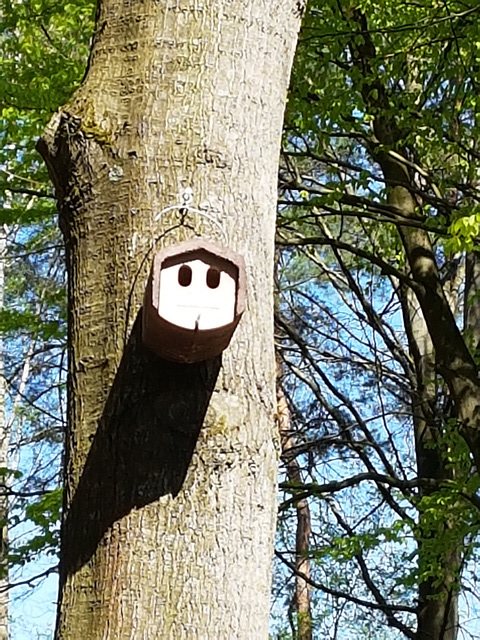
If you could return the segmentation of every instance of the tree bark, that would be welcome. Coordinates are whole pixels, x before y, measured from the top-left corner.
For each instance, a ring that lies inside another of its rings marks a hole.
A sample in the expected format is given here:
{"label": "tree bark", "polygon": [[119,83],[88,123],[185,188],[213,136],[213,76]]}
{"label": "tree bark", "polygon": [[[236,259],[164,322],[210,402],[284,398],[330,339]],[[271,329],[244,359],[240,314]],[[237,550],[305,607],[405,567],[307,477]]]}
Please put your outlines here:
{"label": "tree bark", "polygon": [[[66,247],[69,284],[69,413],[66,446],[66,491],[62,540],[57,640],[149,638],[267,638],[270,574],[276,507],[277,439],[275,432],[275,367],[273,343],[273,250],[278,154],[286,91],[300,17],[295,0],[196,0],[135,3],[105,0],[99,4],[88,72],[79,90],[51,121],[39,145],[55,184]],[[142,297],[154,250],[196,234],[216,236],[203,219],[171,215],[155,216],[177,201],[183,189],[192,188],[196,204],[225,229],[229,247],[244,255],[247,266],[248,308],[224,357],[190,366],[159,360],[140,343]]]}

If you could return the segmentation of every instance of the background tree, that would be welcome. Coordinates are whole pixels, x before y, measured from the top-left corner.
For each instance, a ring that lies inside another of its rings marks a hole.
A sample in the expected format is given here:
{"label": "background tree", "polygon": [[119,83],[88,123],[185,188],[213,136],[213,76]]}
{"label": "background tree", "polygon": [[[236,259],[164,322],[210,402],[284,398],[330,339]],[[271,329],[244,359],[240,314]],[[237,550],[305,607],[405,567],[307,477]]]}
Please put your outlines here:
{"label": "background tree", "polygon": [[[345,634],[345,619],[356,619],[348,633],[377,638],[384,634],[385,623],[410,638],[456,638],[458,633],[458,594],[468,592],[469,569],[478,528],[478,424],[476,237],[478,233],[477,104],[475,77],[476,3],[447,2],[426,6],[408,3],[330,2],[312,3],[304,25],[290,96],[286,143],[281,170],[281,215],[279,227],[281,294],[277,324],[282,346],[285,385],[296,430],[290,456],[297,455],[308,483],[286,482],[285,514],[300,499],[308,499],[315,517],[308,555],[316,560],[310,583],[335,601],[333,611],[326,615],[326,622]],[[285,527],[285,548],[278,556],[289,565],[290,528]],[[322,605],[318,605],[316,629],[322,628]]]}

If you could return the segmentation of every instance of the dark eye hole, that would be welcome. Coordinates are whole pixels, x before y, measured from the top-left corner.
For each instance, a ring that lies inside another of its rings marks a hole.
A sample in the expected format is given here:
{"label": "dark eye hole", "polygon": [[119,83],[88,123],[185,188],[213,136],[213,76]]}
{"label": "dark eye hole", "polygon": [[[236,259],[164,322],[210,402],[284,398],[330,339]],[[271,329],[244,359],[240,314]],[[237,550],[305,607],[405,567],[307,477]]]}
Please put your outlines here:
{"label": "dark eye hole", "polygon": [[181,286],[186,287],[190,285],[192,280],[192,269],[187,265],[182,265],[178,272],[178,281]]}
{"label": "dark eye hole", "polygon": [[218,287],[220,282],[220,272],[216,269],[212,267],[208,269],[206,279],[208,288],[214,289]]}

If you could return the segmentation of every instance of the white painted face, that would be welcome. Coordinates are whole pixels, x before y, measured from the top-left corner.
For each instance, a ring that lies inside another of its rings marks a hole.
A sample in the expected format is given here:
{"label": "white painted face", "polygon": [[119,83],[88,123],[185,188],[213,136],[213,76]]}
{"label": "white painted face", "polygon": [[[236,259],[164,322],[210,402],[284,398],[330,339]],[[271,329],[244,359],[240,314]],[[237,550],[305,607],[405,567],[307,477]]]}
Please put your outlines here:
{"label": "white painted face", "polygon": [[184,328],[205,330],[223,326],[233,321],[236,301],[236,282],[233,276],[217,265],[209,263],[201,259],[195,259],[163,268],[160,272],[159,295],[159,314],[166,320],[171,323]]}

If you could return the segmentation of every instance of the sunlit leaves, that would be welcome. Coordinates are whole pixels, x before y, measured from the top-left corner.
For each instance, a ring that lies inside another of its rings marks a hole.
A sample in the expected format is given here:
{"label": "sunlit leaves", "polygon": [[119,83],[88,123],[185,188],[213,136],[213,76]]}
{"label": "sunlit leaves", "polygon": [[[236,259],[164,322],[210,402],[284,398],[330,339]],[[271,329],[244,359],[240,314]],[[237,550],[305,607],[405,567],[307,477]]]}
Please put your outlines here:
{"label": "sunlit leaves", "polygon": [[66,101],[80,81],[84,72],[92,26],[94,3],[83,0],[74,2],[30,1],[15,1],[4,2],[0,15],[0,46],[2,50],[2,73],[0,77],[0,172],[6,170],[10,183],[21,188],[36,188],[45,178],[45,170],[34,149],[35,141],[53,111]]}
{"label": "sunlit leaves", "polygon": [[450,225],[449,230],[450,236],[445,244],[445,249],[451,254],[453,254],[464,251],[480,250],[480,246],[476,243],[480,237],[480,203],[471,207],[463,207],[460,215],[456,216]]}
{"label": "sunlit leaves", "polygon": [[[395,122],[396,132],[395,148],[419,168],[418,180],[420,189],[437,202],[443,198],[438,207],[429,207],[429,215],[436,216],[463,206],[463,200],[473,195],[469,186],[477,177],[472,171],[479,135],[476,60],[475,47],[479,9],[475,3],[450,2],[432,3],[357,2],[353,5],[327,1],[311,3],[302,32],[288,105],[287,118],[300,141],[304,140],[310,153],[323,157],[323,170],[346,191],[361,193],[368,190],[379,193],[383,188],[377,172],[365,159],[365,150],[388,152],[392,147],[378,145],[372,124],[377,115]],[[325,149],[340,160],[348,154],[350,162],[331,174],[332,164],[325,161]],[[465,230],[465,222],[450,227],[451,234],[461,234],[456,248],[475,234]],[[362,28],[368,28],[368,38],[363,37]],[[367,18],[358,18],[362,12]]]}

